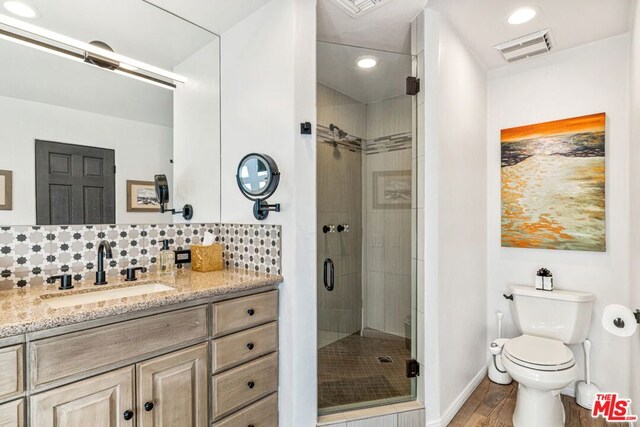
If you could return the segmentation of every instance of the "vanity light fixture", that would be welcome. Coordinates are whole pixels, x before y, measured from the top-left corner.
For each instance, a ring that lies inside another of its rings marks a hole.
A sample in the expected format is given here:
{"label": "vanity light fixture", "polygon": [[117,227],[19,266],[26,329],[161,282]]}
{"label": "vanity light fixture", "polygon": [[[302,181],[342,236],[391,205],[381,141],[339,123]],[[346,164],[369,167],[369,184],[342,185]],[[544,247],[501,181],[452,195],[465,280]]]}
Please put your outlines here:
{"label": "vanity light fixture", "polygon": [[356,65],[360,68],[367,69],[375,68],[373,67],[377,66],[378,62],[377,58],[376,58],[372,56],[361,56],[363,57],[359,57],[356,61]]}
{"label": "vanity light fixture", "polygon": [[19,1],[15,1],[11,0],[3,3],[4,9],[17,16],[24,18],[34,19],[40,16],[39,12],[32,6],[26,3]]}
{"label": "vanity light fixture", "polygon": [[537,14],[536,8],[532,7],[523,7],[518,9],[517,9],[510,14],[507,19],[507,22],[512,25],[519,25],[531,21]]}
{"label": "vanity light fixture", "polygon": [[[0,38],[73,60],[99,66],[100,68],[107,69],[119,74],[169,89],[175,89],[177,83],[186,83],[188,78],[160,68],[116,53],[108,49],[108,46],[99,42],[86,43],[46,29],[0,14]],[[109,64],[108,68],[100,64]]]}

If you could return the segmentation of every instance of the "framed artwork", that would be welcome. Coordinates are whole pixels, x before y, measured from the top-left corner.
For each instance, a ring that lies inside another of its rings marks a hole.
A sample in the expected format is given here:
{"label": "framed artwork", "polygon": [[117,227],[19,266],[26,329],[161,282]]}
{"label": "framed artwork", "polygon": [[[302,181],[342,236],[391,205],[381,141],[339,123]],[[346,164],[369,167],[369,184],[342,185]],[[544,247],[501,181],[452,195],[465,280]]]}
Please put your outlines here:
{"label": "framed artwork", "polygon": [[0,170],[0,210],[12,210],[12,171],[4,170]]}
{"label": "framed artwork", "polygon": [[551,249],[606,252],[605,219],[605,135],[606,113],[591,115],[501,130],[501,192],[502,206],[501,239],[503,247]]}
{"label": "framed artwork", "polygon": [[127,180],[127,212],[160,212],[160,205],[157,198],[155,190],[155,183],[152,181],[143,181]]}
{"label": "framed artwork", "polygon": [[411,195],[412,187],[410,170],[399,170],[397,171],[383,171],[373,172],[373,209],[411,209]]}

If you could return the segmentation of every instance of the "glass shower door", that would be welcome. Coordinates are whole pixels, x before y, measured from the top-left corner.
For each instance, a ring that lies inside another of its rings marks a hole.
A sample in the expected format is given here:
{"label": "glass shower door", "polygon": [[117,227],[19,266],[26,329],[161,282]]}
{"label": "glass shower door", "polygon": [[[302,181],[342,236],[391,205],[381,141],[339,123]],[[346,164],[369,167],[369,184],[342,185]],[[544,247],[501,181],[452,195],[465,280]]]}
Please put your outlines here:
{"label": "glass shower door", "polygon": [[[413,56],[320,42],[318,46],[317,212],[318,369],[318,404],[320,414],[415,399],[415,378],[407,378],[406,365],[415,355],[415,331],[412,313],[415,284],[412,260],[415,225],[412,195],[415,190],[414,115],[415,96],[406,95],[405,79],[412,74]],[[363,69],[356,65],[360,58],[375,58],[379,68]]]}

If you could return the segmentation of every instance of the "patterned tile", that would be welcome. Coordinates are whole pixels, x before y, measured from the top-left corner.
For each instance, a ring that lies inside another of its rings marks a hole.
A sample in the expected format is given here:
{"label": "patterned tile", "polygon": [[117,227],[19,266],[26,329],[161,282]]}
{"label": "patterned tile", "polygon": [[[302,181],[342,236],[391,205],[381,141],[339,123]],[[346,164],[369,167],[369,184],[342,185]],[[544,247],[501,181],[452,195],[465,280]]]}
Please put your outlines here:
{"label": "patterned tile", "polygon": [[26,226],[0,227],[0,289],[43,285],[48,276],[59,274],[72,274],[75,281],[94,279],[97,266],[97,246],[101,240],[107,240],[112,248],[113,258],[104,260],[108,277],[116,277],[130,266],[145,266],[152,272],[156,271],[157,257],[164,239],[169,239],[171,249],[188,249],[192,244],[200,244],[207,231],[215,235],[215,241],[224,245],[223,257],[227,266],[275,274],[280,274],[281,227],[276,225],[265,225],[219,224],[210,223],[206,224],[102,225],[38,226],[34,227]]}
{"label": "patterned tile", "polygon": [[108,225],[98,234],[99,240],[104,239],[108,241],[112,249],[113,259],[105,259],[105,269],[107,273],[107,277],[116,277],[124,273],[126,268],[131,267],[138,266],[140,262],[142,241],[141,240],[144,226],[140,225]]}
{"label": "patterned tile", "polygon": [[75,281],[79,281],[92,278],[92,274],[96,268],[97,253],[96,247],[101,226],[94,226],[73,225],[69,226],[53,226],[47,227],[46,244],[47,259],[50,264],[50,270],[47,275],[72,274]]}
{"label": "patterned tile", "polygon": [[223,254],[227,266],[274,274],[281,274],[280,252],[281,248],[281,227],[277,225],[231,224],[221,224],[219,236],[224,249]]}
{"label": "patterned tile", "polygon": [[36,226],[14,226],[0,228],[0,289],[6,289],[14,286],[23,287],[31,284],[38,285],[44,282],[45,271],[48,264],[45,245],[46,241],[46,231],[44,227]]}

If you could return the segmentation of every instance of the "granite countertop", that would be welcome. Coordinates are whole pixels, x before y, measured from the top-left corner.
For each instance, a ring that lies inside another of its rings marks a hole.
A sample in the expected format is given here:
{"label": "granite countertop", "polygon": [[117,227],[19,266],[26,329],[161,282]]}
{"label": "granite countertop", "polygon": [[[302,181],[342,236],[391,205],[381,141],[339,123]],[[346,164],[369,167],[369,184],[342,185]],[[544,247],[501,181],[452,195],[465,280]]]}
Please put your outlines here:
{"label": "granite countertop", "polygon": [[[58,284],[45,286],[0,291],[0,338],[12,336],[97,319],[173,304],[257,289],[263,287],[277,285],[283,281],[282,276],[260,273],[239,269],[228,269],[220,271],[205,273],[194,272],[188,269],[182,269],[174,276],[161,276],[153,274],[141,274],[137,282],[126,282],[121,278],[108,278],[110,284],[98,287],[90,281],[74,283],[75,289],[63,291],[58,290]],[[53,308],[45,301],[49,298],[147,284],[160,283],[173,287],[173,290],[159,292],[61,308]]]}

